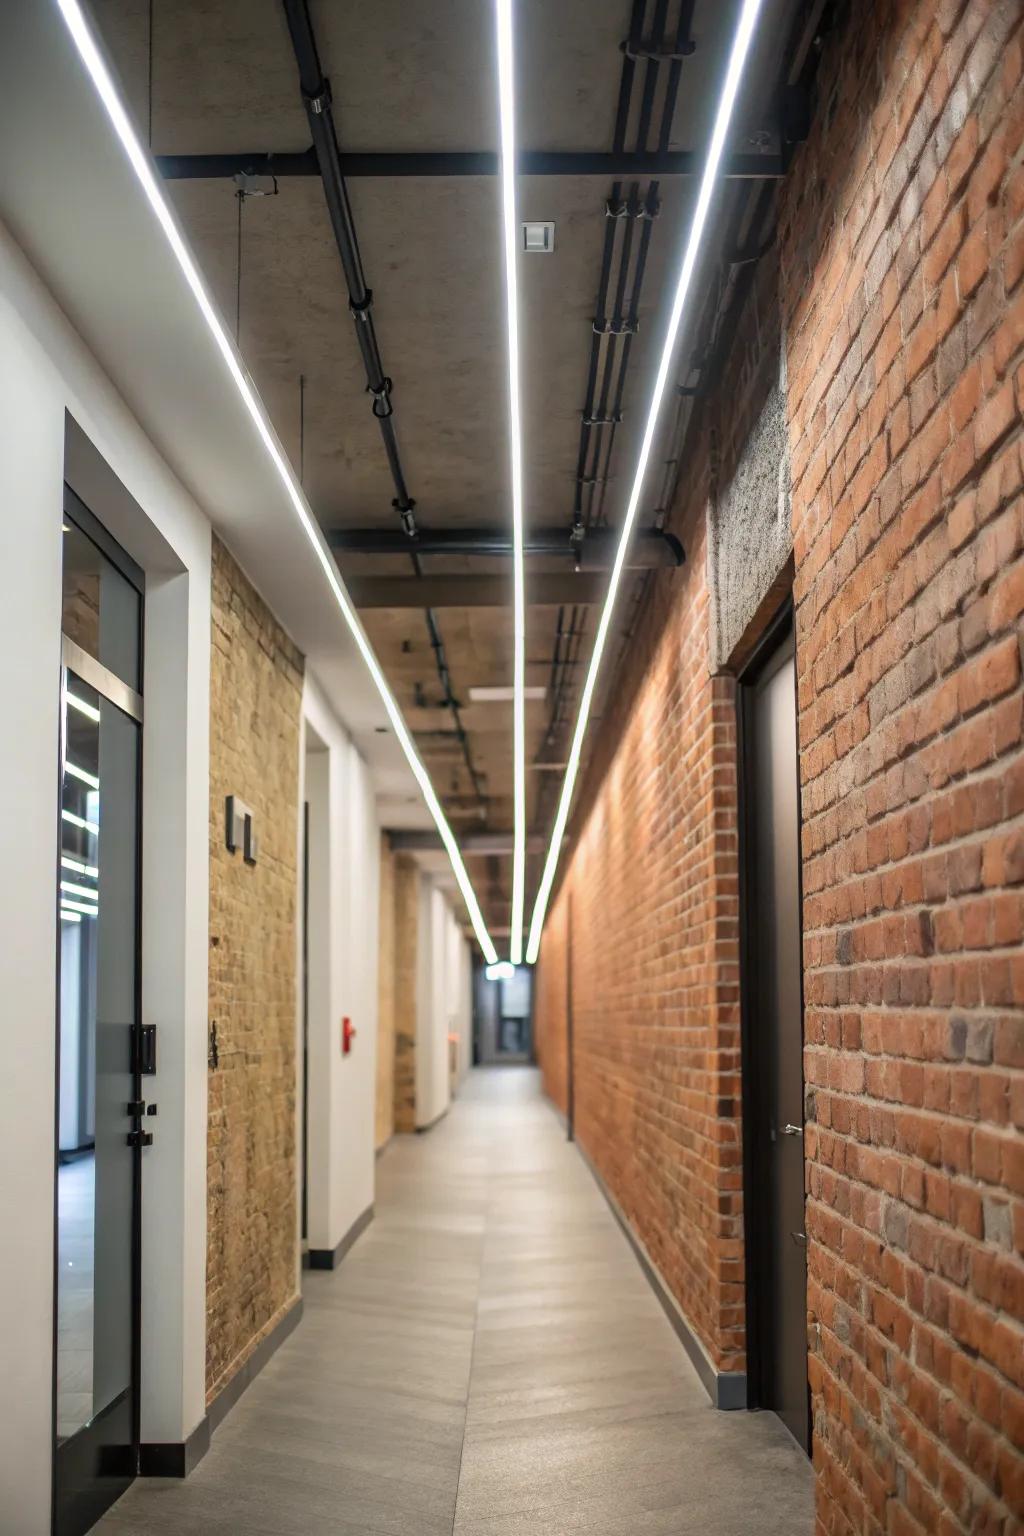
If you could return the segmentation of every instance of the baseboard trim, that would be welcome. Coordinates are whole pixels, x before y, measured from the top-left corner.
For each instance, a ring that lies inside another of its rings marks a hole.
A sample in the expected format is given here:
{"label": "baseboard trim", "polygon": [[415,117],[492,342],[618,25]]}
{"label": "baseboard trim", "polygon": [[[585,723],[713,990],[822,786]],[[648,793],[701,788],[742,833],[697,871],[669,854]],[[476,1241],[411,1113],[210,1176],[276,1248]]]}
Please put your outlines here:
{"label": "baseboard trim", "polygon": [[184,1442],[168,1443],[144,1443],[140,1446],[139,1475],[144,1477],[187,1478],[205,1455],[210,1446],[211,1430],[209,1415],[204,1417]]}
{"label": "baseboard trim", "polygon": [[280,1346],[300,1323],[303,1312],[303,1299],[298,1295],[292,1305],[272,1329],[260,1342],[248,1358],[207,1407],[207,1417],[211,1434],[218,1427],[251,1383],[259,1374]]}
{"label": "baseboard trim", "polygon": [[576,1141],[576,1147],[633,1251],[642,1270],[673,1329],[690,1359],[714,1407],[724,1411],[746,1409],[748,1400],[746,1373],[718,1371],[641,1241],[584,1148]]}
{"label": "baseboard trim", "polygon": [[305,1266],[312,1270],[333,1270],[338,1266],[351,1247],[374,1218],[374,1206],[372,1202],[354,1222],[347,1232],[333,1249],[319,1249],[309,1248],[305,1257]]}

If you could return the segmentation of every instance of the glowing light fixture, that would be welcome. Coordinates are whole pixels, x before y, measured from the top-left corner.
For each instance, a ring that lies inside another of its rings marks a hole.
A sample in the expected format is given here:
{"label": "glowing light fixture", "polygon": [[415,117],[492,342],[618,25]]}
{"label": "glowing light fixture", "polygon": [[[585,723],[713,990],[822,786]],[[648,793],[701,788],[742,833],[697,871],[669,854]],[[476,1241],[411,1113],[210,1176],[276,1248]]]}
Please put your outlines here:
{"label": "glowing light fixture", "polygon": [[497,955],[451,828],[367,636],[345,590],[328,547],[275,434],[268,415],[217,312],[162,191],[152,165],[132,125],[78,0],[58,0],[59,8],[77,50],[131,166],[200,311],[322,569],[339,608],[371,676],[439,832],[486,960],[495,962]]}
{"label": "glowing light fixture", "polygon": [[491,980],[510,980],[514,978],[516,969],[515,965],[509,961],[499,961],[486,967],[485,971],[486,979]]}
{"label": "glowing light fixture", "polygon": [[99,825],[63,808],[61,812],[62,819],[70,824],[88,832],[94,836],[98,836],[99,830]]}
{"label": "glowing light fixture", "polygon": [[98,915],[98,906],[80,902],[69,897],[61,896],[61,912],[71,912],[94,917]]}
{"label": "glowing light fixture", "polygon": [[547,856],[532,916],[526,959],[533,964],[537,958],[543,926],[569,813],[591,706],[629,543],[638,508],[673,355],[708,218],[716,180],[743,71],[762,0],[743,0],[700,186],[688,234],[633,481],[582,695]]}
{"label": "glowing light fixture", "polygon": [[62,922],[81,923],[81,914],[63,907],[60,909],[60,917]]}
{"label": "glowing light fixture", "polygon": [[66,695],[67,703],[72,707],[95,723],[99,723],[101,718],[100,711],[89,703],[68,691]]}
{"label": "glowing light fixture", "polygon": [[76,897],[83,897],[95,902],[99,895],[95,888],[86,887],[67,880],[60,880],[60,890]]}
{"label": "glowing light fixture", "polygon": [[69,760],[65,760],[64,771],[97,791],[100,787],[99,778]]}
{"label": "glowing light fixture", "polygon": [[99,872],[98,867],[84,863],[62,853],[60,862],[62,867],[76,873],[98,878]]}
{"label": "glowing light fixture", "polygon": [[520,232],[516,220],[515,183],[516,171],[513,0],[495,0],[500,124],[500,172],[505,270],[513,533],[513,643],[514,647],[513,696],[513,865],[510,941],[511,962],[516,965],[522,961],[525,891],[526,824],[525,748],[525,614],[524,532],[517,270],[517,251]]}

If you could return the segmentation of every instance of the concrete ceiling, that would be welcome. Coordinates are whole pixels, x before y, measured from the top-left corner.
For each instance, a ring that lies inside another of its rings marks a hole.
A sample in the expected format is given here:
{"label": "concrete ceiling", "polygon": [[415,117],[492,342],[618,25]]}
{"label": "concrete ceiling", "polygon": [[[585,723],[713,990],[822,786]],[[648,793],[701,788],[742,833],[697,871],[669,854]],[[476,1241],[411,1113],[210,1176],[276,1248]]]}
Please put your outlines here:
{"label": "concrete ceiling", "polygon": [[[422,528],[507,527],[510,521],[499,188],[495,177],[350,179],[349,191],[385,369],[393,379],[394,419],[407,482]],[[239,345],[324,529],[395,528],[394,493],[349,314],[345,286],[318,178],[280,177],[276,195],[239,199],[231,179],[168,181],[178,213],[224,315],[239,318]],[[93,0],[93,10],[144,137],[157,155],[305,151],[310,140],[281,0]],[[310,1],[343,151],[494,150],[498,131],[492,10],[479,0]],[[610,182],[599,177],[521,176],[518,215],[555,222],[554,254],[520,257],[526,513],[530,526],[569,530]],[[511,610],[498,606],[439,609],[438,622],[482,797],[476,793],[444,701],[422,610],[413,607],[367,608],[362,617],[457,831],[505,831],[512,822],[511,707],[467,702],[470,686],[512,682]],[[612,142],[631,0],[517,0],[518,138],[523,149],[609,150]],[[614,527],[621,517],[695,182],[662,177],[659,201],[602,516]],[[702,147],[737,5],[698,0],[693,9],[694,56],[684,64],[667,147]],[[397,746],[368,719],[358,738],[376,768],[387,825],[425,826]],[[579,665],[566,681],[561,723],[548,741],[552,699],[527,705],[528,761],[564,758]],[[512,859],[501,854],[471,866],[490,925],[507,928]],[[528,684],[549,685],[558,608],[532,606],[528,616]],[[530,829],[547,833],[559,775],[529,773]],[[427,557],[425,573],[508,574],[507,560]],[[412,574],[407,559],[341,555],[345,576]],[[747,149],[764,120],[763,90],[749,90],[733,148]],[[645,0],[644,37],[660,12],[674,38],[681,0]],[[764,36],[752,79],[769,78],[780,40]],[[639,64],[626,148],[634,146],[644,66]],[[569,558],[530,560],[529,571],[571,573]],[[660,65],[653,117],[657,125],[669,66]],[[777,0],[776,23],[794,6]]]}

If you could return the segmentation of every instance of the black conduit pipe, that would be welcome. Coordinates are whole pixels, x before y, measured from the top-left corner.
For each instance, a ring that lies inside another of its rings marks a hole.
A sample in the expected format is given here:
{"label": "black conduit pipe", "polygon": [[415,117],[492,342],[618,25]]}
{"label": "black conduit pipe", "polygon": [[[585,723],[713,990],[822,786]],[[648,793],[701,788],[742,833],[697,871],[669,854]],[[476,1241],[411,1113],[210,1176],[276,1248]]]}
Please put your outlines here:
{"label": "black conduit pipe", "polygon": [[[366,285],[355,227],[341,166],[329,82],[323,73],[306,0],[282,0],[299,73],[300,86],[330,218],[348,290],[350,308],[366,374],[368,391],[373,397],[372,409],[381,433],[396,494],[393,503],[410,538],[410,554],[415,572],[422,575],[422,566],[414,542],[417,532],[414,507],[404,476],[393,421],[392,382],[384,370],[372,315],[372,290]],[[425,611],[429,639],[446,705],[450,710],[474,791],[482,807],[487,806],[483,783],[473,763],[452,683],[436,614],[429,607]]]}

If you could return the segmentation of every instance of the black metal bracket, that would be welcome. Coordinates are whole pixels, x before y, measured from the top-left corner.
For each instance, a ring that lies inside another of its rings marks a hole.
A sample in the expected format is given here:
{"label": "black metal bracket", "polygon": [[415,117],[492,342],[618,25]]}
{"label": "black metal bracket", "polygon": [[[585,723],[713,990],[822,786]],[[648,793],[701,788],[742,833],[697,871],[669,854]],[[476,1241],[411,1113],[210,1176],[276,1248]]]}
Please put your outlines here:
{"label": "black metal bracket", "polygon": [[399,514],[403,529],[410,539],[416,539],[418,535],[418,529],[413,510],[416,504],[415,499],[409,498],[405,505],[401,504],[398,498],[392,498],[392,506]]}
{"label": "black metal bracket", "polygon": [[321,81],[316,91],[305,95],[305,101],[308,108],[314,115],[319,116],[332,107],[332,94],[329,79],[325,77]]}
{"label": "black metal bracket", "polygon": [[384,419],[391,416],[393,411],[390,395],[393,385],[390,377],[384,377],[377,386],[367,384],[366,389],[373,397],[372,413],[379,419]]}
{"label": "black metal bracket", "polygon": [[639,332],[639,319],[627,319],[619,321],[595,318],[592,325],[593,332],[598,335],[633,335]]}
{"label": "black metal bracket", "polygon": [[156,1025],[143,1025],[138,1031],[132,1033],[131,1070],[144,1076],[154,1075],[157,1069],[156,1052]]}
{"label": "black metal bracket", "polygon": [[[589,427],[621,424],[623,418],[621,413],[616,413],[609,416],[589,416],[582,414],[582,424]],[[595,476],[594,483],[598,483]]]}
{"label": "black metal bracket", "polygon": [[651,61],[656,63],[680,61],[693,55],[696,50],[696,44],[691,40],[679,48],[673,48],[651,41],[634,44],[628,39],[619,44],[620,49],[627,59],[635,62],[644,61]]}

